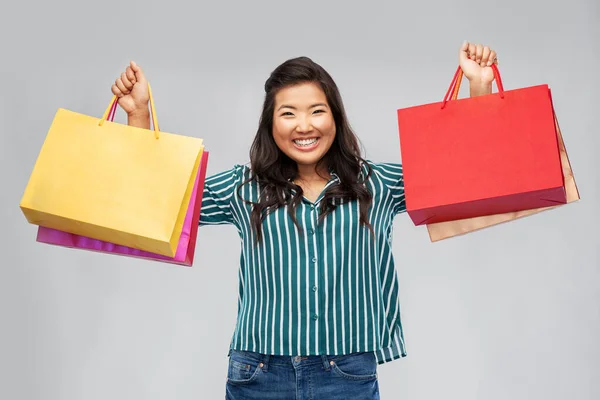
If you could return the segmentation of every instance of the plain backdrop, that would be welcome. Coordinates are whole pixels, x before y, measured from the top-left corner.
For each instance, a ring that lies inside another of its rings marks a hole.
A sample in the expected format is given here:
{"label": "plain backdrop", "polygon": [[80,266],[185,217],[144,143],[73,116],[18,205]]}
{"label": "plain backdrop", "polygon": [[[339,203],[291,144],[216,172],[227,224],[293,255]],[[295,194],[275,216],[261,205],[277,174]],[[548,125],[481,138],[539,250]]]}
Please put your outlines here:
{"label": "plain backdrop", "polygon": [[[228,347],[236,316],[239,239],[233,226],[200,228],[193,268],[48,246],[35,242],[36,227],[27,223],[18,205],[54,114],[61,107],[100,118],[111,98],[110,86],[132,58],[144,68],[153,88],[158,116],[164,131],[203,138],[210,155],[209,175],[248,160],[248,150],[256,130],[264,93],[263,84],[271,71],[288,58],[307,55],[327,69],[339,85],[351,122],[362,141],[367,158],[377,161],[400,161],[396,109],[441,100],[456,68],[462,40],[484,43],[497,50],[506,90],[549,83],[582,200],[577,203],[452,240],[430,243],[425,227],[414,227],[406,213],[396,218],[394,244],[408,357],[379,367],[381,399],[592,400],[600,399],[600,206],[599,143],[600,4],[598,0],[410,1],[371,2],[324,1],[113,1],[38,0],[3,4],[0,19],[2,58],[0,62],[0,215],[2,223],[0,246],[0,398],[25,400],[174,399],[224,399]],[[119,109],[116,120],[125,123],[125,114]],[[469,96],[466,81],[460,97]]]}

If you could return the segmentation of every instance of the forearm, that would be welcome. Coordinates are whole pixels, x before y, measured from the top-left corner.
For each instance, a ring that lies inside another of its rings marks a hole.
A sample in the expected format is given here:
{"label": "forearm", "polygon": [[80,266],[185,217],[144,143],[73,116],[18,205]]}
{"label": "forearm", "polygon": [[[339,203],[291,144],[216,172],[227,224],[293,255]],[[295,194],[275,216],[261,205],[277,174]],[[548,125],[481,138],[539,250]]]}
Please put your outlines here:
{"label": "forearm", "polygon": [[128,115],[128,125],[131,126],[147,129],[150,129],[150,114],[148,110],[143,111],[129,114]]}
{"label": "forearm", "polygon": [[474,81],[470,81],[470,97],[474,97],[491,94],[492,92],[492,83],[485,83],[478,81],[472,80]]}

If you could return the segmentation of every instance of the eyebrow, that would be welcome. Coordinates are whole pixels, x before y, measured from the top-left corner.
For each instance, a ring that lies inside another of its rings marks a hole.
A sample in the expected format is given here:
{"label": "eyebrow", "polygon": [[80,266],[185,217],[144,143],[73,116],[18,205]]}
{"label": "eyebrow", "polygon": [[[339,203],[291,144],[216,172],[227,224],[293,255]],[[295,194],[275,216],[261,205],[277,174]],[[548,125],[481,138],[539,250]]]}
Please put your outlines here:
{"label": "eyebrow", "polygon": [[[278,111],[282,109],[283,108],[289,108],[294,110],[298,109],[296,107],[289,105],[282,104],[277,110]],[[314,108],[319,106],[323,106],[327,107],[328,106],[324,103],[318,103],[310,106],[309,108]]]}

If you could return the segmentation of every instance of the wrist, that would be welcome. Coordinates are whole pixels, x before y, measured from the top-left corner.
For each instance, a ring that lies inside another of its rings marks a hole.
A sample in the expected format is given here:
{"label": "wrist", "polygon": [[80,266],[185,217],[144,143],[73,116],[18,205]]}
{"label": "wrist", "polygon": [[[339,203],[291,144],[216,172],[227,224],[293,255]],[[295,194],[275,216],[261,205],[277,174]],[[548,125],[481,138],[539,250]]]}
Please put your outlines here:
{"label": "wrist", "polygon": [[489,94],[493,93],[492,92],[492,82],[485,82],[481,80],[477,79],[474,79],[469,81],[470,87],[470,93],[471,97]]}
{"label": "wrist", "polygon": [[139,118],[148,117],[150,114],[148,107],[144,108],[138,109],[132,111],[127,114],[129,118]]}
{"label": "wrist", "polygon": [[150,114],[148,110],[136,110],[136,111],[128,113],[128,125],[146,129],[150,129]]}

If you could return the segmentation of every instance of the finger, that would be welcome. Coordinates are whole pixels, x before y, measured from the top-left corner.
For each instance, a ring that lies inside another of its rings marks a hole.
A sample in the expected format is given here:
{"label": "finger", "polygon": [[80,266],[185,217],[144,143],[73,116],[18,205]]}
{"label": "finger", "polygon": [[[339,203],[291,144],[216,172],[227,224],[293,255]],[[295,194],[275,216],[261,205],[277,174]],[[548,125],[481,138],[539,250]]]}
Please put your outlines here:
{"label": "finger", "polygon": [[128,66],[125,72],[128,79],[132,84],[135,84],[136,82],[135,74],[130,66]]}
{"label": "finger", "polygon": [[135,73],[136,79],[139,82],[143,82],[145,79],[145,75],[141,67],[138,65],[133,61],[131,61],[130,64],[131,67],[134,73]]}
{"label": "finger", "polygon": [[464,61],[464,60],[468,59],[468,51],[469,45],[468,41],[464,41],[459,51],[459,60],[461,63],[461,65]]}
{"label": "finger", "polygon": [[121,75],[121,80],[127,89],[127,90],[131,91],[131,90],[133,87],[133,83],[129,81],[125,72],[124,71]]}
{"label": "finger", "polygon": [[118,97],[119,98],[123,97],[124,95],[121,91],[116,85],[117,84],[113,84],[111,88],[112,93]]}
{"label": "finger", "polygon": [[137,73],[137,72],[141,71],[141,67],[139,67],[133,60],[131,61],[130,62],[130,67],[132,68],[133,72]]}
{"label": "finger", "polygon": [[476,47],[476,57],[475,61],[480,64],[483,53],[483,46],[480,44],[479,43]]}
{"label": "finger", "polygon": [[122,81],[120,77],[115,81],[115,83],[116,85],[121,92],[125,95],[129,94],[130,92],[125,86]]}
{"label": "finger", "polygon": [[476,54],[476,45],[471,43],[470,42],[468,50],[470,60],[475,60]]}
{"label": "finger", "polygon": [[497,53],[493,50],[491,50],[490,53],[487,65],[490,66],[494,63],[497,63]]}
{"label": "finger", "polygon": [[480,64],[483,68],[484,67],[487,65],[489,59],[490,53],[490,49],[488,46],[484,46],[481,60]]}

